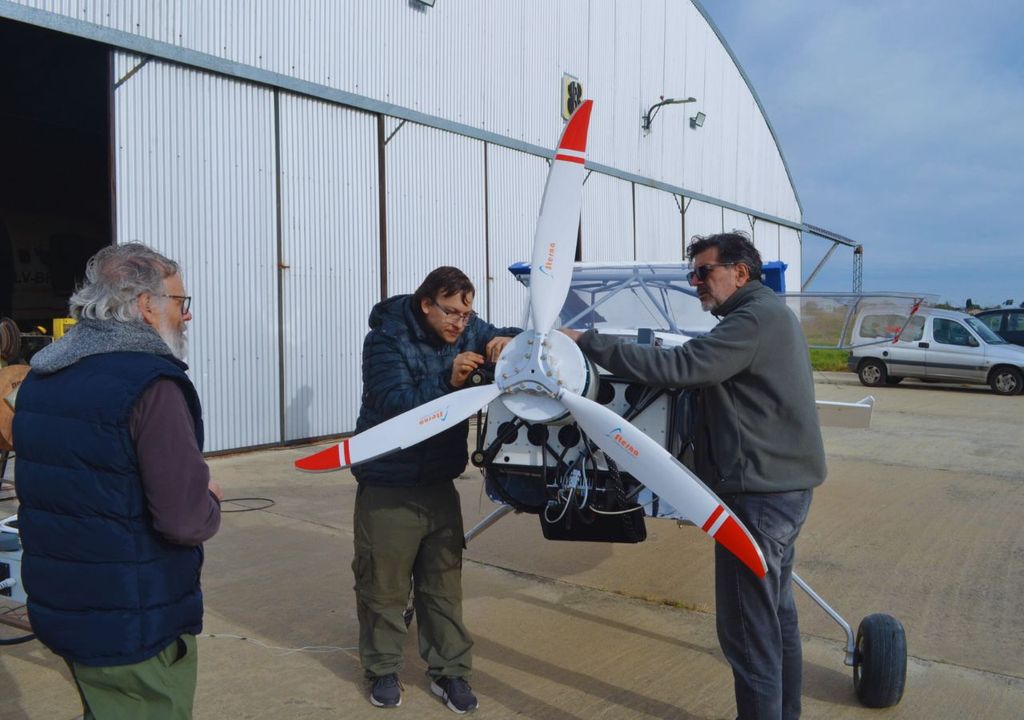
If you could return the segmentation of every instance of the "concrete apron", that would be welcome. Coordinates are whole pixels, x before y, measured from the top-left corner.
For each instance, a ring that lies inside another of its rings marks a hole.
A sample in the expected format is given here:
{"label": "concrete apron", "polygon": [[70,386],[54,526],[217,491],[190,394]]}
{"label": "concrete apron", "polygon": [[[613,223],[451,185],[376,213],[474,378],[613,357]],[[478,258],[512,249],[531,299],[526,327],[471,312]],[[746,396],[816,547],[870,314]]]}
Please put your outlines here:
{"label": "concrete apron", "polygon": [[[830,480],[817,491],[807,527],[798,545],[797,571],[855,627],[867,613],[888,612],[905,623],[911,656],[905,698],[896,708],[877,712],[858,705],[852,689],[852,671],[843,664],[845,638],[837,626],[798,590],[805,653],[804,718],[1024,718],[1024,628],[1024,579],[1019,571],[1024,545],[1016,525],[1024,515],[1019,420],[1024,398],[999,398],[980,392],[907,384],[873,391],[878,402],[870,430],[827,429]],[[482,702],[478,715],[497,718],[734,718],[731,676],[715,637],[711,575],[711,542],[697,530],[666,521],[648,522],[649,541],[635,546],[544,541],[535,515],[508,516],[470,545],[465,566],[466,623],[476,638],[474,687]],[[357,629],[351,586],[351,512],[355,486],[350,474],[304,475],[290,468],[307,448],[243,454],[212,460],[213,473],[230,497],[261,496],[276,500],[269,510],[225,515],[221,531],[207,546],[205,635],[201,636],[196,718],[372,718],[383,712],[369,704],[355,648]],[[0,718],[73,718],[80,712],[61,661],[34,642],[0,650]],[[412,636],[407,643],[404,704],[389,714],[429,719],[452,716],[431,693]],[[471,468],[459,482],[467,528],[494,507],[482,494],[479,474]],[[838,375],[819,378],[819,399],[858,400],[866,390]],[[0,638],[16,634],[0,627]]]}

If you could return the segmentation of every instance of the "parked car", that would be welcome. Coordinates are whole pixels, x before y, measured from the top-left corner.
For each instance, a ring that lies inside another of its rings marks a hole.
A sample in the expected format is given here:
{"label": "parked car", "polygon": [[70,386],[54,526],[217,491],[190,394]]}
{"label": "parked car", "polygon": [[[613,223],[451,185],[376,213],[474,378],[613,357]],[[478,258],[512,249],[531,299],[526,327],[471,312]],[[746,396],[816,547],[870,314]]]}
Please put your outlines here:
{"label": "parked car", "polygon": [[1004,308],[982,311],[975,316],[1006,341],[1024,347],[1024,308]]}
{"label": "parked car", "polygon": [[875,307],[862,313],[855,320],[848,364],[864,385],[872,387],[888,384],[896,384],[906,377],[929,381],[988,384],[995,393],[1006,396],[1019,394],[1024,388],[1024,348],[1008,343],[981,320],[961,312],[922,307],[915,314]]}

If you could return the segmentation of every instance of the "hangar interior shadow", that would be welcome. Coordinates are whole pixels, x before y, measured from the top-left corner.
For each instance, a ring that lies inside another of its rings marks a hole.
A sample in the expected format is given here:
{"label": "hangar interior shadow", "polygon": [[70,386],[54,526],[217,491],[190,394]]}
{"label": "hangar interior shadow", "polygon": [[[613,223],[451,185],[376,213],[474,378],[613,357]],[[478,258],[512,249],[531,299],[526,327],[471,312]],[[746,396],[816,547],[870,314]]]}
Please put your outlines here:
{"label": "hangar interior shadow", "polygon": [[0,317],[12,317],[24,333],[42,326],[49,334],[53,318],[67,316],[67,300],[82,277],[86,260],[112,239],[111,129],[111,52],[106,46],[72,36],[0,18],[0,134],[5,140],[0,182]]}

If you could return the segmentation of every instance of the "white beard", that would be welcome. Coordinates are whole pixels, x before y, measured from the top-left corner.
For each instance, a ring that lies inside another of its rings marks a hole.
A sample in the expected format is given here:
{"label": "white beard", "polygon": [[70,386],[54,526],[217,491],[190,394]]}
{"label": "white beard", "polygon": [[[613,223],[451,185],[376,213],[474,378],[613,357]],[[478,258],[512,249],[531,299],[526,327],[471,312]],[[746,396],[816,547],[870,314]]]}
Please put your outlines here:
{"label": "white beard", "polygon": [[185,362],[188,352],[188,344],[187,331],[183,329],[179,331],[160,328],[158,333],[173,355],[179,360]]}

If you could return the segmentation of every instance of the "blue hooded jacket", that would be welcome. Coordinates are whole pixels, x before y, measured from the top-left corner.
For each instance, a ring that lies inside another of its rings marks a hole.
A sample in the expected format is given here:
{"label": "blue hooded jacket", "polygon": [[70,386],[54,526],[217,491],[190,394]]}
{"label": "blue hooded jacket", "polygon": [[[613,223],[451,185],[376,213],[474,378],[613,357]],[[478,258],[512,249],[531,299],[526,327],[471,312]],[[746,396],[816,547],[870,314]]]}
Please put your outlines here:
{"label": "blue hooded jacket", "polygon": [[[363,394],[356,430],[361,432],[401,413],[456,390],[449,383],[454,359],[458,354],[469,351],[484,354],[487,343],[497,336],[514,336],[521,331],[517,328],[497,328],[475,316],[455,343],[449,344],[421,324],[416,315],[412,295],[398,295],[380,302],[372,309],[369,320],[370,331],[365,338],[362,359]],[[358,483],[377,486],[412,486],[429,485],[452,480],[464,471],[468,461],[467,437],[469,421],[465,421],[414,446],[352,467]]]}

